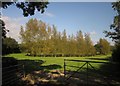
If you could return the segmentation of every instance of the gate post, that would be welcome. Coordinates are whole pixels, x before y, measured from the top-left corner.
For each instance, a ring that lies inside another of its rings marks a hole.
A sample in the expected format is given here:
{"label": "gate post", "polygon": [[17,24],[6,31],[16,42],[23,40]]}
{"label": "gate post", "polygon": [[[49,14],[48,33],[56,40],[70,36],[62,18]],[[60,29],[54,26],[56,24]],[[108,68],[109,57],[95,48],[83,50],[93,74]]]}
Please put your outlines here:
{"label": "gate post", "polygon": [[25,69],[23,64],[23,76],[25,79]]}
{"label": "gate post", "polygon": [[64,78],[66,74],[66,67],[65,58],[64,60]]}
{"label": "gate post", "polygon": [[88,61],[86,61],[87,65],[87,86],[88,86]]}

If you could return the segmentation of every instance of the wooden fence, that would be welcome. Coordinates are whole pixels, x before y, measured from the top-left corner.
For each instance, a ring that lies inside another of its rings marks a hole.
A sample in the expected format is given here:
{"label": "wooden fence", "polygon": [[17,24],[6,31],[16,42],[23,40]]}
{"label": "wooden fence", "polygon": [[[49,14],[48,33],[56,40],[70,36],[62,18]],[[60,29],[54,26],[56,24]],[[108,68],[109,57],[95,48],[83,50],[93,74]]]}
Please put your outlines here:
{"label": "wooden fence", "polygon": [[[76,60],[68,59],[64,59],[64,76],[66,80],[68,80],[73,77],[74,77],[75,74],[79,72],[80,72],[80,70],[84,67],[85,68],[86,67],[86,74],[85,72],[86,75],[84,77],[86,76],[86,81],[85,81],[87,86],[89,86],[88,81],[89,83],[89,77],[87,76],[89,76],[88,72],[90,72],[87,70],[92,69],[93,71],[91,72],[98,73],[99,72],[102,76],[103,73],[103,71],[99,70],[99,71],[90,63],[94,63],[105,64],[111,64],[111,63],[107,62],[101,62],[95,61],[81,60]],[[68,62],[74,62],[83,63],[83,64],[78,66],[70,65],[69,66]],[[71,71],[66,68],[68,67],[75,68],[77,69],[73,72],[72,73],[71,75],[70,73],[68,77],[67,72],[69,72]],[[108,86],[109,84],[108,80],[104,78],[104,80],[107,84]],[[113,62],[112,65],[113,64],[114,64]],[[87,66],[85,66],[85,65],[86,65]],[[102,78],[103,78],[104,77],[102,77]]]}

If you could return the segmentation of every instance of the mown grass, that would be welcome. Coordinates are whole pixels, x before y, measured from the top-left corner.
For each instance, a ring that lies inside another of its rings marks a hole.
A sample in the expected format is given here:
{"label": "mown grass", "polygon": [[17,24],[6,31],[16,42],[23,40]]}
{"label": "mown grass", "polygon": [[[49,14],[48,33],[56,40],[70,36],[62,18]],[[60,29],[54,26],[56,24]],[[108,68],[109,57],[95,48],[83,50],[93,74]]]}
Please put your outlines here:
{"label": "mown grass", "polygon": [[[18,64],[24,64],[24,71],[26,76],[30,74],[31,74],[31,77],[33,77],[37,79],[36,77],[41,78],[47,79],[49,74],[53,74],[54,77],[54,73],[56,74],[59,72],[53,72],[56,71],[60,71],[62,74],[64,71],[64,59],[81,60],[93,61],[100,62],[104,62],[109,63],[111,55],[100,55],[89,57],[38,57],[26,56],[26,54],[24,53],[20,53],[18,54],[11,54],[4,56],[7,57],[12,57],[18,60]],[[110,64],[100,63],[90,63],[95,69],[96,70],[92,69],[89,65],[88,71],[86,71],[86,69],[87,65],[84,66],[81,70],[76,73],[76,69],[77,70],[80,68],[70,67],[67,66],[66,69],[68,70],[72,70],[70,71],[66,71],[66,77],[67,75],[66,79],[70,76],[72,75],[75,79],[75,82],[77,77],[78,79],[83,81],[82,83],[86,82],[86,76],[87,76],[86,74],[88,73],[89,80],[91,80],[90,82],[91,84],[92,79],[94,83],[98,83],[93,80],[97,80],[98,80],[103,83],[107,81],[103,81],[105,80],[103,79],[106,78],[106,80],[109,80],[110,83],[114,84],[118,83],[118,85],[120,81],[119,78],[120,74],[118,73],[120,73],[118,67],[119,69],[119,66],[115,64],[111,64],[111,61]],[[84,64],[86,63],[84,62],[68,62],[70,61],[66,62],[66,65],[76,66],[76,67],[80,67]],[[58,77],[58,83],[59,81],[61,77]],[[40,72],[38,73],[36,75],[36,72]],[[112,82],[114,81],[115,83]],[[46,75],[47,73],[47,77]],[[102,86],[101,84],[100,86]],[[106,84],[105,86],[107,86]],[[115,84],[114,86],[116,86]]]}
{"label": "mown grass", "polygon": [[[26,69],[27,71],[32,70],[30,71],[36,70],[40,70],[38,69],[45,70],[54,70],[52,69],[63,70],[64,68],[64,59],[68,59],[81,60],[85,60],[101,62],[108,62],[108,60],[111,55],[100,55],[89,57],[38,57],[26,56],[26,54],[24,53],[21,53],[17,54],[10,54],[5,57],[12,57],[20,61],[18,62],[24,64],[25,64],[27,68]],[[75,66],[79,67],[85,63],[83,62],[66,62],[67,65]],[[95,68],[99,68],[103,63],[91,63]],[[68,67],[67,68],[67,69],[74,70],[76,70],[76,68]],[[86,67],[85,65],[84,68]]]}

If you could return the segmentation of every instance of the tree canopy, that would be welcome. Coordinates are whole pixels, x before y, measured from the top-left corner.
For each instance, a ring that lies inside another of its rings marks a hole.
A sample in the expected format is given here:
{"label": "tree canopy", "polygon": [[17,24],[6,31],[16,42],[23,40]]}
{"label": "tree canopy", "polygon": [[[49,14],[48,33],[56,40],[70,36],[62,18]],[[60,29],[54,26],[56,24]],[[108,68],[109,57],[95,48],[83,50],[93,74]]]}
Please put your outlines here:
{"label": "tree canopy", "polygon": [[2,53],[3,55],[13,53],[19,53],[20,51],[18,43],[15,39],[8,37],[7,37],[3,39],[2,46]]}
{"label": "tree canopy", "polygon": [[100,39],[98,44],[100,47],[100,54],[104,54],[105,55],[109,53],[110,53],[110,45],[108,41],[104,39]]}
{"label": "tree canopy", "polygon": [[2,2],[2,8],[6,9],[7,8],[11,5],[14,4],[15,6],[23,11],[23,15],[26,17],[30,15],[30,16],[34,15],[35,11],[36,10],[41,12],[42,14],[45,10],[45,8],[47,8],[48,3],[49,5],[48,1],[42,2],[32,2],[26,1],[28,2]]}
{"label": "tree canopy", "polygon": [[2,38],[6,38],[6,34],[9,30],[6,29],[4,21],[0,19],[0,29],[2,29]]}
{"label": "tree canopy", "polygon": [[110,29],[112,29],[112,31],[105,31],[107,37],[109,37],[113,39],[113,41],[117,42],[115,43],[120,43],[120,1],[116,2],[114,2],[112,3],[112,7],[116,12],[117,13],[114,18],[113,23],[112,25],[111,23]]}
{"label": "tree canopy", "polygon": [[[31,19],[26,23],[26,27],[24,29],[21,25],[21,29],[20,33],[22,42],[22,47],[23,45],[27,53],[29,53],[29,55],[38,56],[89,56],[96,55],[96,50],[90,37],[90,34],[86,33],[87,34],[83,35],[82,31],[78,31],[77,34],[73,35],[67,35],[66,29],[62,32],[57,31],[57,29],[54,25],[52,26],[51,26],[40,20],[35,19]],[[105,39],[101,39],[102,41],[100,43],[102,47],[101,48],[101,54],[108,54],[110,48],[109,44]]]}
{"label": "tree canopy", "polygon": [[114,18],[113,23],[112,25],[111,23],[110,29],[112,29],[112,31],[105,31],[107,37],[113,38],[112,39],[114,42],[115,40],[115,49],[113,51],[113,55],[112,53],[113,60],[120,63],[120,0],[116,1],[118,2],[113,2],[112,5],[112,7],[116,12],[117,13]]}

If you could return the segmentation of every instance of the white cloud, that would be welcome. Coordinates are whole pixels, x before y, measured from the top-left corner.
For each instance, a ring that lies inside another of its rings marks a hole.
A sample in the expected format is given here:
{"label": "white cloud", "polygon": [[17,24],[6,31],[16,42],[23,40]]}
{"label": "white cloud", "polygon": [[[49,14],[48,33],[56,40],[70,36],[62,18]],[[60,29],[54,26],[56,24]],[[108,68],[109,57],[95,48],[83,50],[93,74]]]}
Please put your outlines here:
{"label": "white cloud", "polygon": [[54,17],[55,15],[54,14],[49,12],[46,12],[42,14],[49,17]]}
{"label": "white cloud", "polygon": [[6,30],[7,28],[9,31],[7,34],[8,37],[12,37],[13,38],[20,43],[20,38],[19,40],[20,35],[19,35],[21,23],[21,21],[22,21],[26,18],[11,18],[7,16],[2,16],[2,19],[5,23]]}
{"label": "white cloud", "polygon": [[94,35],[98,34],[94,31],[90,32],[90,35]]}

